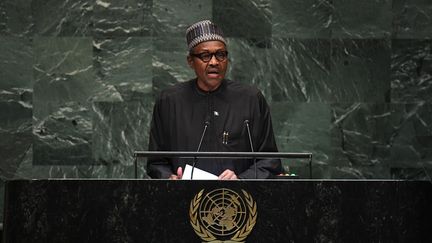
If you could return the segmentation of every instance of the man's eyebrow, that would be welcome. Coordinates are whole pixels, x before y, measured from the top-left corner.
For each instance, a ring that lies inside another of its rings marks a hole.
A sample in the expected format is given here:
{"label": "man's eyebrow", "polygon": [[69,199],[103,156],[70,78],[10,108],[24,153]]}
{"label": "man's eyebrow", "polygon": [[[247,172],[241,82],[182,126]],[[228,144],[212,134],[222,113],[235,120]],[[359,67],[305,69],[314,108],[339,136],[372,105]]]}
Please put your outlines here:
{"label": "man's eyebrow", "polygon": [[[216,49],[215,52],[221,51],[225,51],[225,49],[223,48],[218,48],[220,49]],[[210,52],[210,50],[208,49],[204,49],[199,52]]]}

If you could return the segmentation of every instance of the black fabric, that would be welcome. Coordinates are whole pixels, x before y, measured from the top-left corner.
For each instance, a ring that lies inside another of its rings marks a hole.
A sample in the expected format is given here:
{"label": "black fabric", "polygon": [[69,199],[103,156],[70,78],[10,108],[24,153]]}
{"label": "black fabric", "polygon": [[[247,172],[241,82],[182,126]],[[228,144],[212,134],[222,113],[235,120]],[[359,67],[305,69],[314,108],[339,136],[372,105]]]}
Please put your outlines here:
{"label": "black fabric", "polygon": [[[278,152],[274,137],[269,108],[261,92],[254,87],[225,79],[216,91],[204,92],[199,89],[195,79],[187,82],[177,84],[161,92],[155,104],[154,108],[150,134],[149,151],[196,151],[207,119],[210,123],[199,151],[251,152],[247,130],[244,121],[249,120],[253,144],[255,152]],[[250,179],[255,178],[253,159],[198,159],[196,167],[217,175],[228,169],[234,171],[239,178]],[[192,165],[192,159],[169,158],[148,158],[147,171],[151,178],[166,178],[175,173],[178,167],[185,167],[186,163]],[[257,161],[257,178],[270,178],[282,172],[280,159],[262,159]],[[227,143],[223,143],[223,132],[229,132]]]}

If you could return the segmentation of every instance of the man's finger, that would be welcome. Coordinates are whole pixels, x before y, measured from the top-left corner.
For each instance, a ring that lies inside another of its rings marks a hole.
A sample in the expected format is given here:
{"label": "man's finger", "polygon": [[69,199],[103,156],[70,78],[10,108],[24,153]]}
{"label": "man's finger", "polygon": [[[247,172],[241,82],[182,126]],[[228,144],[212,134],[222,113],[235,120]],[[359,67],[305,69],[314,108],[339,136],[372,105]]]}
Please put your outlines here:
{"label": "man's finger", "polygon": [[182,167],[178,167],[177,171],[177,175],[178,179],[181,179],[183,175]]}
{"label": "man's finger", "polygon": [[220,180],[226,180],[235,179],[237,178],[234,172],[228,169],[224,171],[219,177]]}

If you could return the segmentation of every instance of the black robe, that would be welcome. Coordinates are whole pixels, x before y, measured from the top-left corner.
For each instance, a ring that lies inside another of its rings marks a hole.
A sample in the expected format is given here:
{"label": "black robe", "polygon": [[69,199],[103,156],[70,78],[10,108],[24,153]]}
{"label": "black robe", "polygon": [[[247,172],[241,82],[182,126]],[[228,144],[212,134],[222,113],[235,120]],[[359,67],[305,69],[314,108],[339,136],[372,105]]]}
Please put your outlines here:
{"label": "black robe", "polygon": [[[161,92],[156,101],[154,108],[149,141],[149,151],[197,151],[198,146],[206,121],[210,121],[204,137],[200,151],[247,152],[251,151],[245,120],[249,120],[251,134],[255,152],[278,152],[273,132],[269,108],[261,92],[255,87],[225,79],[215,91],[205,92],[198,88],[195,78],[187,82],[177,84]],[[216,175],[220,174],[227,169],[233,170],[240,179],[250,179],[255,178],[253,159],[209,159],[198,159],[196,167]],[[167,178],[172,174],[176,174],[178,166],[185,168],[185,164],[193,164],[192,159],[174,158],[148,158],[147,172],[151,178]],[[270,178],[277,174],[282,173],[281,161],[277,159],[257,159],[257,178]],[[223,142],[223,133],[228,133]]]}

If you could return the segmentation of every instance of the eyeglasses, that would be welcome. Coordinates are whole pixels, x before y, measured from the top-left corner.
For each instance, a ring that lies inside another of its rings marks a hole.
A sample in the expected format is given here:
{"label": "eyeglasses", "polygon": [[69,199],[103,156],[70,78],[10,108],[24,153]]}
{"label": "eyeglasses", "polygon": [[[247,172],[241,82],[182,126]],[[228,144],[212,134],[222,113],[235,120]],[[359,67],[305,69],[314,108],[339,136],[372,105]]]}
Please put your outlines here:
{"label": "eyeglasses", "polygon": [[226,60],[228,55],[228,52],[226,51],[218,51],[213,53],[205,52],[196,54],[192,53],[190,53],[190,55],[198,58],[202,61],[207,63],[208,62],[213,58],[214,55],[217,60],[217,61],[222,62]]}

